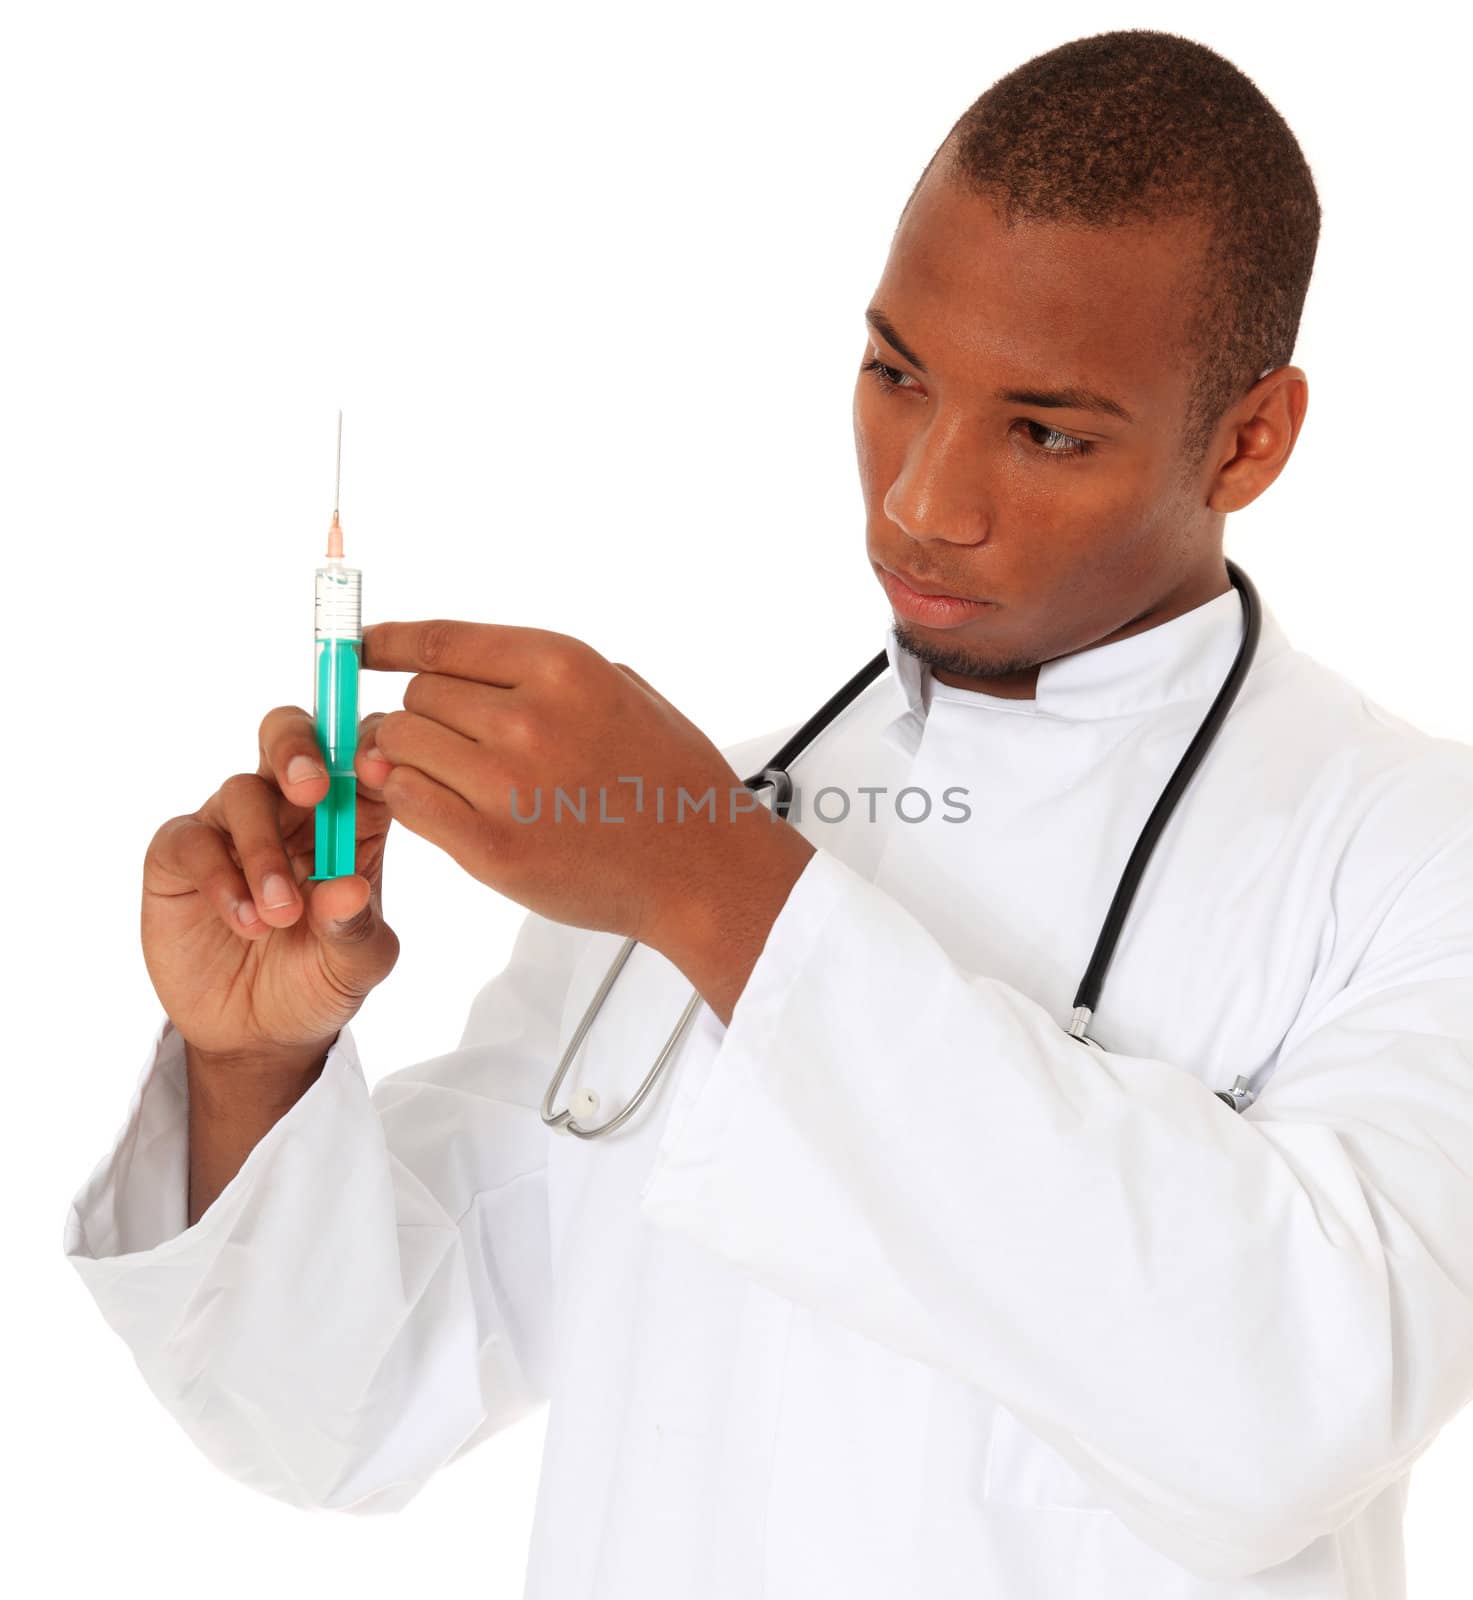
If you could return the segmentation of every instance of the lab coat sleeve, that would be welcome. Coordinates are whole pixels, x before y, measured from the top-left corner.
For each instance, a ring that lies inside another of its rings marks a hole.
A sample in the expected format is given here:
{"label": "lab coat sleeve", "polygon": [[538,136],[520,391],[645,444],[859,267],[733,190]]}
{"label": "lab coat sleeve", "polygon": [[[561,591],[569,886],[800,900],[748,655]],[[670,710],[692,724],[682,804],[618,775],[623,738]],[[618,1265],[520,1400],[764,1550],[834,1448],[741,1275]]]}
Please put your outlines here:
{"label": "lab coat sleeve", "polygon": [[1083,1046],[1042,1006],[1007,983],[962,968],[900,903],[821,848],[810,860],[773,925],[717,1051],[667,1126],[640,1201],[649,1220],[688,1236],[786,1297],[988,1392],[1059,1453],[1133,1533],[1200,1577],[1237,1578],[1279,1563],[1350,1518],[1405,1470],[1473,1394],[1473,829],[1464,828],[1403,881],[1345,985],[1296,1024],[1258,1101],[1239,1115],[1181,1063]]}
{"label": "lab coat sleeve", "polygon": [[247,1486],[300,1507],[374,1513],[399,1510],[442,1467],[546,1399],[552,1308],[545,1174],[547,1137],[537,1109],[554,1052],[570,930],[529,915],[505,970],[478,993],[458,1049],[385,1077],[369,1092],[350,1027],[343,1028],[315,1082],[255,1145],[237,1174],[193,1227],[187,1225],[188,1113],[183,1041],[164,1019],[117,1138],[71,1203],[63,1248],[113,1329],[125,1340],[152,1391],[212,1463]]}

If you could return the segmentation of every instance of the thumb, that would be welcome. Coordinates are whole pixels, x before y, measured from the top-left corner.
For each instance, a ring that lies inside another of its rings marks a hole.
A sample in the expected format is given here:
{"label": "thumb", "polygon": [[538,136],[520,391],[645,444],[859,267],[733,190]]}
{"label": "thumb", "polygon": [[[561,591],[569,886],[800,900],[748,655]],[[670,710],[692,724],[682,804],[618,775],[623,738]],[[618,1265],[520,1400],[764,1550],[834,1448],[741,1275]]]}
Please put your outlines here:
{"label": "thumb", "polygon": [[375,984],[393,967],[398,955],[398,938],[380,915],[368,880],[358,873],[347,877],[313,883],[307,911],[311,927],[328,950],[341,950],[357,968],[366,964],[372,971]]}

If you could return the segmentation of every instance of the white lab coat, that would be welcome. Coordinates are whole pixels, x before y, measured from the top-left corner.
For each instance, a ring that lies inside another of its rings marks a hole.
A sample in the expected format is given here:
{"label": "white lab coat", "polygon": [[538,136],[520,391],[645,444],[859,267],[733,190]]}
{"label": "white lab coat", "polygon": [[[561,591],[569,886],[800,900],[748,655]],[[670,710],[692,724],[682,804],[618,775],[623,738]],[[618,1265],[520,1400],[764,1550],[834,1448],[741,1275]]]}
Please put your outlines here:
{"label": "white lab coat", "polygon": [[[892,666],[792,768],[815,853],[778,917],[727,1028],[703,1006],[658,1090],[623,1130],[593,1143],[546,1131],[537,1113],[547,1078],[619,940],[528,917],[507,968],[476,996],[459,1049],[366,1085],[351,1030],[200,1221],[186,1228],[186,1107],[181,1041],[164,1021],[114,1145],[74,1198],[64,1248],[158,1397],[217,1467],[297,1506],[391,1512],[480,1439],[551,1400],[526,1594],[533,1600],[1052,1600],[1403,1596],[1402,1514],[1409,1466],[1473,1393],[1473,748],[1418,732],[1288,643],[1268,608],[1255,668],[1152,858],[1104,986],[1090,1050],[1063,1030],[1120,872],[1149,810],[1217,691],[1240,640],[1241,602],[1233,590],[1161,626],[1042,666],[1031,702],[940,686],[886,635]],[[672,965],[642,947],[629,962],[564,1089],[597,1087],[606,1116],[636,1088],[690,992]],[[743,776],[771,757],[781,731],[727,752]],[[931,794],[928,820],[897,821],[893,795],[908,785]],[[811,804],[824,784],[849,791],[848,819],[822,822]],[[1261,1097],[1241,1115],[1214,1096],[1242,1073]],[[953,784],[967,788],[968,819],[939,798]]]}

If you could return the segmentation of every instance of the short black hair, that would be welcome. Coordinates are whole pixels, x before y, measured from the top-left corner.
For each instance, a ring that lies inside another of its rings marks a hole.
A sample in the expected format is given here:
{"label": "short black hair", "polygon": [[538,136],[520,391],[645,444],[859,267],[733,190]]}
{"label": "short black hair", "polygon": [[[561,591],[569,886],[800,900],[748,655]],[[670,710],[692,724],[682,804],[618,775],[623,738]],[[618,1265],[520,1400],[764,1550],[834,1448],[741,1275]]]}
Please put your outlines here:
{"label": "short black hair", "polygon": [[1265,373],[1290,362],[1316,253],[1321,211],[1309,166],[1290,127],[1249,77],[1202,43],[1165,31],[1134,28],[1081,37],[1033,58],[993,83],[957,120],[917,181],[916,189],[939,160],[941,174],[996,203],[1005,226],[1033,220],[1103,227],[1195,216],[1208,224],[1200,288],[1184,317],[1185,351],[1197,368],[1182,425],[1181,451],[1189,467],[1200,466],[1221,416]]}

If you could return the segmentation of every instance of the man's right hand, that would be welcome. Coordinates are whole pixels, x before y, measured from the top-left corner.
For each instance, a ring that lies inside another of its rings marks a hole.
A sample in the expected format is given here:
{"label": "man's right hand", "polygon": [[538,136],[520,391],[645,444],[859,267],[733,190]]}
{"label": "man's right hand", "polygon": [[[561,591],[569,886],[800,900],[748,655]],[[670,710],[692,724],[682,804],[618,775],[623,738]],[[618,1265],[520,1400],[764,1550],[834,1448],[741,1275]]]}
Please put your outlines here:
{"label": "man's right hand", "polygon": [[[328,782],[310,713],[286,705],[270,711],[259,726],[259,770],[230,776],[197,812],[166,820],[151,840],[144,862],[141,925],[144,959],[158,998],[180,1034],[198,1054],[251,1067],[318,1062],[373,988],[389,974],[398,959],[399,939],[382,917],[381,894],[383,854],[391,819],[380,788],[390,764],[364,757],[382,712],[361,720],[355,759],[357,874],[309,883],[315,860],[315,807],[328,793]],[[316,773],[308,776],[297,763],[304,757]]]}

